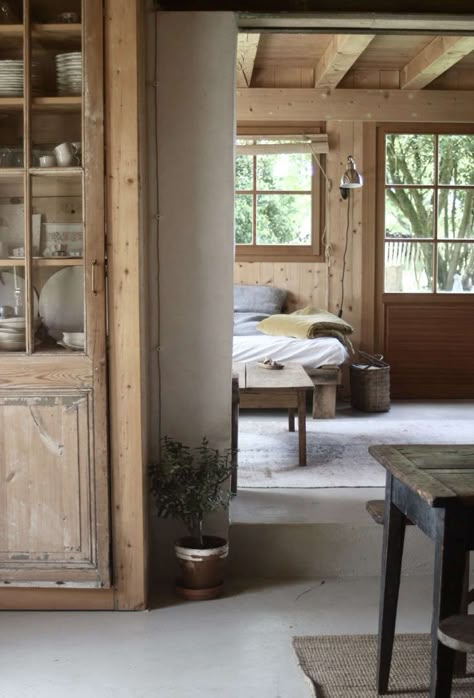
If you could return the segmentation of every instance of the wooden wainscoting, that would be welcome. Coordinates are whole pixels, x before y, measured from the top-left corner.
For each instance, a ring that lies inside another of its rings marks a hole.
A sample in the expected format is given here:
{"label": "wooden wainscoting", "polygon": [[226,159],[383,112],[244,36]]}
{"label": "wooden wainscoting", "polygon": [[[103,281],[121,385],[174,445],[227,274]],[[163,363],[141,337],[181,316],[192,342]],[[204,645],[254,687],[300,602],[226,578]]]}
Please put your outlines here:
{"label": "wooden wainscoting", "polygon": [[474,399],[474,303],[443,303],[440,299],[437,303],[420,301],[412,304],[392,302],[385,303],[385,356],[391,367],[391,397],[401,399],[419,398],[438,399]]}

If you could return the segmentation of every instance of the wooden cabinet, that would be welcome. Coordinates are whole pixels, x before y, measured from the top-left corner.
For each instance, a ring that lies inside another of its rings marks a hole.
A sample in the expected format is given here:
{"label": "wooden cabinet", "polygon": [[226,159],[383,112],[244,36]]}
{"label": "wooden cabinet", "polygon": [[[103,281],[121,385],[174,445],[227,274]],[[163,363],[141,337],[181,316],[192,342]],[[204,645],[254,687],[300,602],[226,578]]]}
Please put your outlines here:
{"label": "wooden cabinet", "polygon": [[97,0],[68,1],[24,0],[22,7],[11,1],[18,23],[0,25],[0,527],[0,585],[37,586],[110,587],[108,462],[107,449],[105,274],[102,46],[102,3]]}

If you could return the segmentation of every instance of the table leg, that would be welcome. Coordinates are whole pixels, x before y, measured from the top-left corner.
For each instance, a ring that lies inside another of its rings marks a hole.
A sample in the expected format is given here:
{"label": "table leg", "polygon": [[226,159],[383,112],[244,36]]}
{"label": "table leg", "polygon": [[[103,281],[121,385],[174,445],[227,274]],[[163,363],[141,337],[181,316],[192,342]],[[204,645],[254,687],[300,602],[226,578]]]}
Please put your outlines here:
{"label": "table leg", "polygon": [[431,634],[432,646],[430,698],[450,698],[455,656],[455,652],[438,641],[437,632],[440,620],[450,615],[459,613],[461,605],[463,581],[465,571],[467,519],[460,506],[452,509],[448,508],[437,509],[436,514],[435,563],[434,581],[433,612]]}
{"label": "table leg", "polygon": [[294,408],[289,408],[288,411],[289,432],[294,432],[295,430],[295,412]]}
{"label": "table leg", "polygon": [[[469,603],[468,599],[469,591],[470,556],[468,551],[465,555],[465,562],[464,571],[460,612],[461,615],[467,615]],[[460,652],[456,652],[454,666],[454,676],[459,677],[465,677],[467,668],[467,654]]]}
{"label": "table leg", "polygon": [[393,476],[387,471],[386,484],[385,514],[383,544],[379,618],[378,648],[377,659],[377,690],[379,694],[387,693],[388,687],[395,629],[405,533],[406,517],[392,502],[392,490]]}
{"label": "table leg", "polygon": [[297,390],[298,419],[299,455],[299,466],[306,466],[306,390]]}

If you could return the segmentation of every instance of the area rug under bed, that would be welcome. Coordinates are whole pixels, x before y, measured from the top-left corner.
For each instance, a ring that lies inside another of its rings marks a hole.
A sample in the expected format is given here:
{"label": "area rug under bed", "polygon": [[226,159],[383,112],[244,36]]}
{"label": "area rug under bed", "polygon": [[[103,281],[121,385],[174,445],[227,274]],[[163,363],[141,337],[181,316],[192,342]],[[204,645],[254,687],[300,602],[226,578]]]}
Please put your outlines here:
{"label": "area rug under bed", "polygon": [[[376,657],[377,635],[345,635],[343,636],[306,636],[292,638],[299,665],[310,683],[316,698],[378,698],[375,688],[376,674]],[[389,694],[397,698],[428,698],[430,658],[430,635],[410,634],[396,635],[390,678]],[[453,684],[452,698],[472,698],[474,694],[474,656],[468,657],[468,675],[461,679],[455,678]]]}
{"label": "area rug under bed", "polygon": [[307,464],[304,468],[298,465],[298,432],[289,433],[286,413],[262,413],[241,411],[239,426],[238,480],[240,488],[318,488],[341,487],[383,487],[385,483],[385,470],[367,453],[370,444],[443,443],[472,443],[472,421],[467,419],[438,420],[428,419],[405,420],[379,415],[356,417],[338,417],[332,420],[317,420],[307,419]]}

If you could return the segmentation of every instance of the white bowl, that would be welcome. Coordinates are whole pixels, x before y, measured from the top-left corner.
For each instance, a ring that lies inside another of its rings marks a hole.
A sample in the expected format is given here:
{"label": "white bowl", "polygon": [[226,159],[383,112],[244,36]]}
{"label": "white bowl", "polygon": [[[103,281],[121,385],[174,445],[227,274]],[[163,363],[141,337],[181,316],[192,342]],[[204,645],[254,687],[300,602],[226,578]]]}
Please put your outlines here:
{"label": "white bowl", "polygon": [[85,336],[84,332],[62,332],[63,340],[68,343],[78,345],[84,345],[84,340]]}

